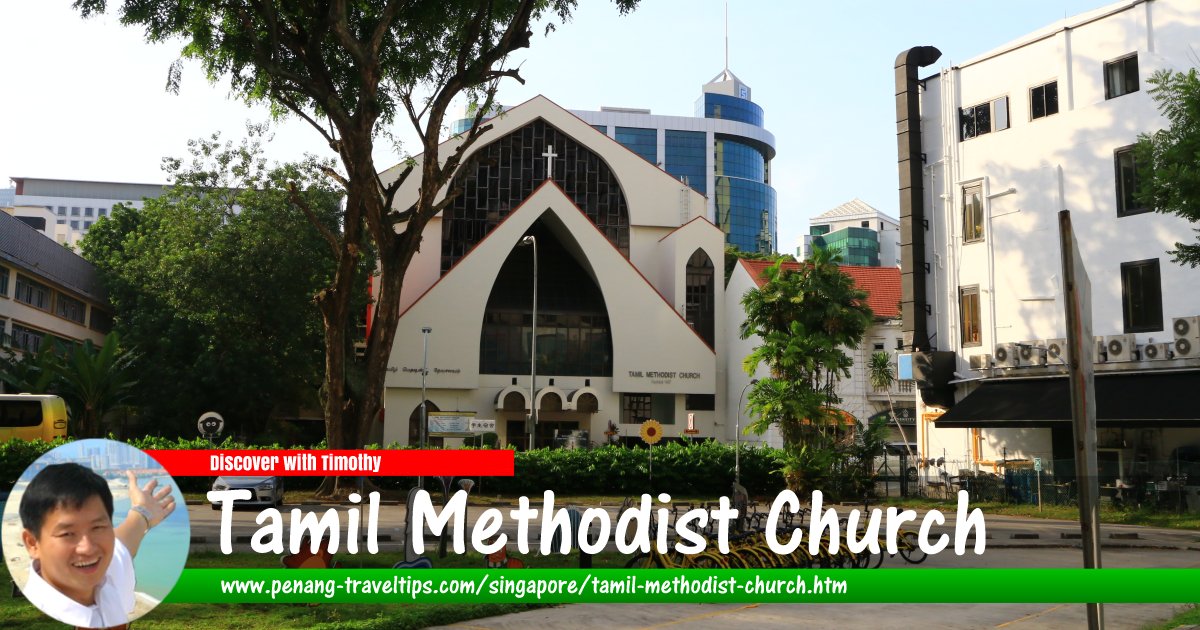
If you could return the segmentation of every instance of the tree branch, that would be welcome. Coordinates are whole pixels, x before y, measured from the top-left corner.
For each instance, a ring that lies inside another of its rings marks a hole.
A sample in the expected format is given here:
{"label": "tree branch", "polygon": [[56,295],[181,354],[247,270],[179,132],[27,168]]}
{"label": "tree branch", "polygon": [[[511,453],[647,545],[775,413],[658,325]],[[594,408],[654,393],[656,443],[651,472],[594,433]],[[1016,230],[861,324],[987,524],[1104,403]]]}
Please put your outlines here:
{"label": "tree branch", "polygon": [[329,228],[319,221],[309,204],[303,199],[295,182],[288,182],[288,194],[289,200],[301,210],[309,221],[318,231],[330,246],[335,260],[338,260],[341,254],[340,243],[338,239]]}

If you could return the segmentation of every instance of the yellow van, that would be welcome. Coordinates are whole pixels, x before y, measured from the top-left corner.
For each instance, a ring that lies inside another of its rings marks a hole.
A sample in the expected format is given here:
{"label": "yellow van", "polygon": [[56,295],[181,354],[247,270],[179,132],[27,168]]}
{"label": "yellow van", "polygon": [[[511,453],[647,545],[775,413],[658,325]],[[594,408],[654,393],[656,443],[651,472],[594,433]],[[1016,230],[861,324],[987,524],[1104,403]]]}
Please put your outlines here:
{"label": "yellow van", "polygon": [[12,439],[35,440],[40,439],[48,441],[67,435],[67,410],[65,402],[61,397],[54,395],[30,394],[0,394],[0,442]]}

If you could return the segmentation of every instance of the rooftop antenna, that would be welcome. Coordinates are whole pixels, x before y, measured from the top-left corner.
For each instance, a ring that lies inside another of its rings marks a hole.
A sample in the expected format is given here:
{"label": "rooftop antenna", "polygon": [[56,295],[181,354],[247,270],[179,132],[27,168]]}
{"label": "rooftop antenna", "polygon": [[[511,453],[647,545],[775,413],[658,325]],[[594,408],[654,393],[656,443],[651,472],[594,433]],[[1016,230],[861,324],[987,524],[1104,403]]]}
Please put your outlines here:
{"label": "rooftop antenna", "polygon": [[728,0],[725,0],[725,60],[724,68],[727,72],[729,69],[729,44],[728,27],[729,23],[728,16]]}

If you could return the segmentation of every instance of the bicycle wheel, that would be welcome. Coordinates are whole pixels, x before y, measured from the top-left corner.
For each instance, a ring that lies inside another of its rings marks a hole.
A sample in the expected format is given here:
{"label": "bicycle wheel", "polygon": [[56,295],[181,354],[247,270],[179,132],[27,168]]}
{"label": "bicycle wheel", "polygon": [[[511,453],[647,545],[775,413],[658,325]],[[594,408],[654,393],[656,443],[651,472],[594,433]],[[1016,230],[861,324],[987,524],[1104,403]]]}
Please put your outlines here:
{"label": "bicycle wheel", "polygon": [[689,566],[701,569],[717,569],[730,568],[723,558],[718,554],[714,552],[703,552],[692,557]]}
{"label": "bicycle wheel", "polygon": [[662,560],[657,554],[649,553],[640,553],[635,555],[626,563],[625,568],[664,568]]}
{"label": "bicycle wheel", "polygon": [[913,564],[919,564],[927,559],[927,553],[918,546],[916,533],[910,531],[903,532],[902,541],[900,541],[899,550],[900,555],[907,561]]}

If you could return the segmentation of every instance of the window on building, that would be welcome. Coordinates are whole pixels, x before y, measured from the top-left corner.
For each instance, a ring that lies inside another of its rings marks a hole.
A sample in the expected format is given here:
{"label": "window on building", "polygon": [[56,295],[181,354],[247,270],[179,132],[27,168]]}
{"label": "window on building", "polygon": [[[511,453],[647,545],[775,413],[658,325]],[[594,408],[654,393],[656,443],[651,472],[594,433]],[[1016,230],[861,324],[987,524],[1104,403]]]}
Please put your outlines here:
{"label": "window on building", "polygon": [[58,292],[55,299],[55,314],[65,319],[81,324],[85,323],[86,307],[85,303],[81,301]]}
{"label": "window on building", "polygon": [[1160,270],[1158,258],[1121,264],[1122,288],[1122,297],[1125,333],[1154,332],[1163,330],[1162,300]]}
{"label": "window on building", "polygon": [[8,292],[9,278],[10,272],[8,268],[0,266],[0,296],[7,296]]}
{"label": "window on building", "polygon": [[88,207],[87,206],[84,210],[84,216],[87,217],[92,217],[94,212],[94,208]]}
{"label": "window on building", "polygon": [[645,159],[652,164],[658,164],[657,129],[622,127],[616,127],[615,138],[619,143]]}
{"label": "window on building", "polygon": [[831,225],[814,225],[810,227],[810,236],[819,236],[824,235],[829,233],[831,229]]}
{"label": "window on building", "polygon": [[71,229],[76,230],[80,229],[80,222],[77,220],[72,220],[71,219],[70,224]]}
{"label": "window on building", "polygon": [[962,332],[962,347],[980,346],[982,344],[981,337],[981,316],[978,286],[960,288],[960,328]]}
{"label": "window on building", "polygon": [[705,342],[711,346],[715,345],[715,272],[713,263],[704,251],[698,249],[690,258],[686,266],[685,279],[685,318],[688,323]]}
{"label": "window on building", "polygon": [[1149,208],[1139,206],[1136,202],[1134,196],[1138,188],[1137,165],[1135,161],[1134,148],[1132,145],[1118,149],[1114,152],[1114,159],[1116,175],[1117,211],[1118,217],[1128,216],[1148,212]]}
{"label": "window on building", "polygon": [[61,217],[62,216],[66,216],[67,210],[67,208],[63,206],[58,206],[57,209],[57,215]]}
{"label": "window on building", "polygon": [[685,397],[685,406],[687,411],[706,411],[715,410],[715,395],[711,394],[687,394]]}
{"label": "window on building", "polygon": [[41,348],[44,336],[41,332],[13,323],[10,338],[10,344],[12,348],[32,353],[37,353]]}
{"label": "window on building", "polygon": [[80,208],[78,207],[72,207],[71,210],[71,216],[76,217],[80,216]]}
{"label": "window on building", "polygon": [[1110,99],[1125,95],[1139,90],[1138,65],[1136,53],[1104,64],[1105,92],[1106,99]]}
{"label": "window on building", "polygon": [[1030,89],[1030,99],[1031,115],[1032,119],[1037,119],[1056,114],[1058,113],[1058,102],[1057,81],[1050,82]]}
{"label": "window on building", "polygon": [[862,221],[861,223],[861,227],[866,228],[870,228],[870,221]]}
{"label": "window on building", "polygon": [[67,220],[65,219],[57,219],[56,222],[57,225],[65,225],[67,224]]}
{"label": "window on building", "polygon": [[14,298],[18,301],[39,309],[49,311],[51,306],[51,290],[46,286],[36,282],[22,275],[18,274],[15,286]]}
{"label": "window on building", "polygon": [[991,101],[960,109],[960,140],[964,140],[992,132],[1009,129],[1008,102],[1007,97],[1002,97]]}
{"label": "window on building", "polygon": [[967,243],[982,241],[984,237],[984,219],[982,183],[962,187],[963,240]]}
{"label": "window on building", "polygon": [[652,394],[636,394],[624,393],[622,399],[621,424],[639,424],[652,417]]}
{"label": "window on building", "polygon": [[113,314],[98,308],[94,307],[91,309],[89,327],[90,329],[101,333],[106,334],[112,330],[113,322]]}
{"label": "window on building", "polygon": [[106,208],[99,208],[98,211],[98,216],[101,217],[106,217],[108,214],[108,209]]}
{"label": "window on building", "polygon": [[873,352],[881,352],[885,350],[885,346],[884,341],[878,340],[873,342]]}

